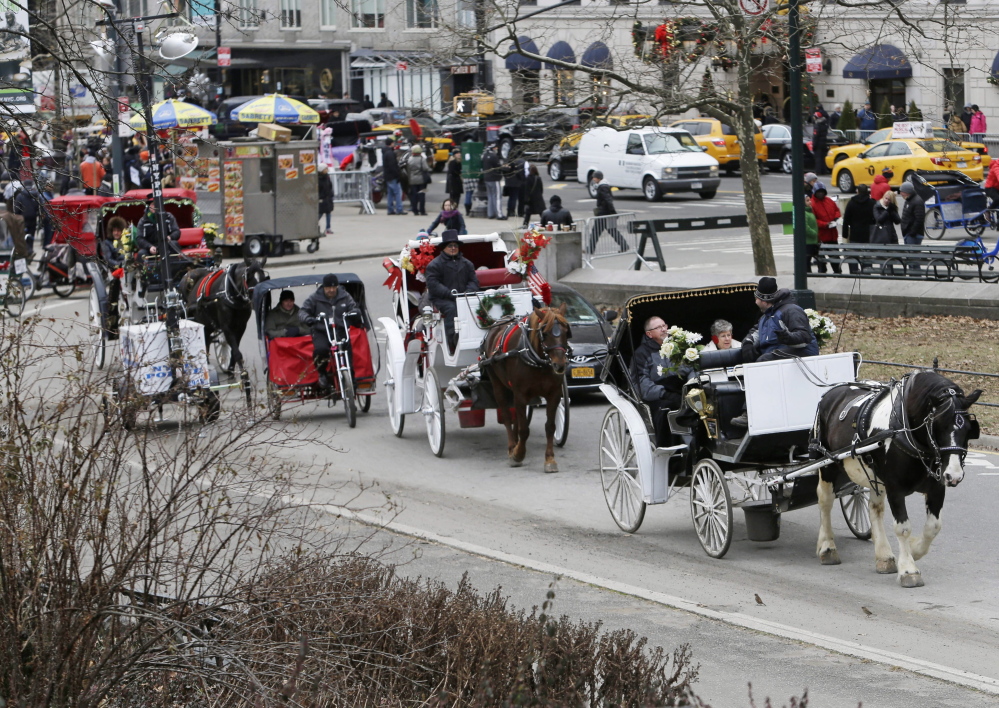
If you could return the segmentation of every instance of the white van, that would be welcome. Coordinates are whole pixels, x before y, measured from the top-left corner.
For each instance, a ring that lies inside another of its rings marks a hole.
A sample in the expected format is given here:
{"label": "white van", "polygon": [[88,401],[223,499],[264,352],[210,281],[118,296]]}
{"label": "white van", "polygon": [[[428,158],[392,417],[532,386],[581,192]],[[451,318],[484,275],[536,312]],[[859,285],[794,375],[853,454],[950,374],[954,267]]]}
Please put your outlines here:
{"label": "white van", "polygon": [[719,164],[716,159],[706,154],[687,131],[673,128],[645,127],[618,131],[609,127],[597,127],[586,132],[579,141],[577,181],[587,184],[591,197],[596,197],[596,185],[592,180],[593,173],[599,170],[604,174],[603,181],[612,187],[642,189],[647,201],[659,201],[664,193],[696,192],[704,199],[714,198],[720,183]]}

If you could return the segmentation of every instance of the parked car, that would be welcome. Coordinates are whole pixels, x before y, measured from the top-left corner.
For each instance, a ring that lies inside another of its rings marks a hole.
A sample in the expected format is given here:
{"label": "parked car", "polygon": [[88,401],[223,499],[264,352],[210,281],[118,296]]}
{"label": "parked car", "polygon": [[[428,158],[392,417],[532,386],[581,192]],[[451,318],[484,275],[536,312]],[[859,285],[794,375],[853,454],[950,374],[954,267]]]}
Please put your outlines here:
{"label": "parked car", "polygon": [[354,99],[308,99],[308,105],[319,112],[321,125],[331,121],[335,122],[344,121],[349,113],[358,112],[362,110],[362,104]]}
{"label": "parked car", "polygon": [[499,154],[503,160],[507,160],[515,151],[518,155],[526,157],[546,157],[560,140],[572,132],[580,129],[582,120],[579,109],[555,107],[553,108],[534,108],[498,128]]}
{"label": "parked car", "polygon": [[946,170],[960,171],[975,181],[983,180],[982,156],[974,151],[965,149],[950,141],[933,138],[929,139],[905,139],[887,140],[872,147],[856,156],[834,163],[833,182],[843,194],[853,192],[858,184],[872,184],[875,177],[888,167],[895,174],[890,181],[891,187],[899,187],[904,181],[909,181],[918,169],[931,171]]}
{"label": "parked car", "polygon": [[[826,157],[826,164],[830,169],[838,162],[857,155],[871,147],[881,142],[892,139],[893,127],[888,127],[874,132],[859,143],[851,143],[829,150]],[[983,143],[963,141],[960,135],[946,128],[938,127],[932,127],[934,137],[956,143],[962,148],[972,150],[980,155],[983,169],[988,169],[991,162],[987,147]]]}
{"label": "parked car", "polygon": [[720,183],[718,161],[697,144],[692,136],[684,130],[673,128],[649,127],[619,131],[608,127],[598,127],[587,131],[579,141],[578,154],[577,181],[587,184],[591,196],[596,197],[596,186],[591,177],[597,169],[603,172],[605,181],[610,187],[641,189],[648,201],[659,201],[664,193],[696,192],[704,199],[714,198]]}
{"label": "parked car", "polygon": [[449,114],[442,117],[439,121],[440,126],[445,133],[450,133],[455,143],[459,144],[468,140],[479,141],[480,124],[477,117],[463,116],[455,114]]}
{"label": "parked car", "polygon": [[[773,123],[763,126],[762,133],[766,145],[768,166],[772,169],[780,169],[787,174],[791,174],[791,129],[789,125]],[[812,143],[814,126],[810,125],[803,126],[804,157],[803,161],[804,167],[814,169],[815,165]],[[828,144],[830,152],[834,147],[848,144],[849,140],[843,132],[838,130],[828,130]]]}
{"label": "parked car", "polygon": [[573,133],[561,140],[553,149],[548,159],[547,164],[548,175],[552,181],[558,181],[575,179],[577,174],[578,154],[578,146],[582,137],[582,133]]}
{"label": "parked car", "polygon": [[606,312],[606,317],[600,315],[596,308],[574,289],[564,284],[552,283],[552,306],[559,307],[564,303],[567,308],[567,317],[571,330],[570,344],[572,349],[569,368],[565,376],[570,392],[588,392],[597,391],[601,380],[601,374],[607,354],[607,346],[613,331],[607,320],[616,318],[618,313],[611,311]]}
{"label": "parked car", "polygon": [[[708,154],[715,158],[719,164],[729,174],[738,169],[741,157],[739,141],[735,131],[732,127],[716,119],[710,118],[698,118],[681,120],[672,123],[670,127],[678,128],[689,132],[699,145],[707,148]],[[755,127],[755,143],[757,159],[764,167],[767,159],[766,144],[760,126]]]}

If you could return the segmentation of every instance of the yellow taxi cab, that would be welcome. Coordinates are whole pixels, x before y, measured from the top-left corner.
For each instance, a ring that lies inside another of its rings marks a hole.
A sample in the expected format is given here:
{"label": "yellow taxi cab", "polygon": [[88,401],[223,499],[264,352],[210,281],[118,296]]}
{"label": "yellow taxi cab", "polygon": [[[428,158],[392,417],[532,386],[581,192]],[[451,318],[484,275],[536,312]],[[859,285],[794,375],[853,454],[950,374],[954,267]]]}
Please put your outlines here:
{"label": "yellow taxi cab", "polygon": [[[421,141],[430,148],[427,152],[435,171],[443,168],[450,155],[451,150],[455,147],[453,139],[449,137],[437,137],[431,136],[424,132]],[[397,124],[383,124],[372,131],[379,133],[393,133],[399,129],[409,142],[414,142],[412,130],[409,125]]]}
{"label": "yellow taxi cab", "polygon": [[630,114],[628,115],[610,115],[600,118],[604,121],[611,127],[622,128],[637,126],[657,126],[661,123],[651,115],[643,114]]}
{"label": "yellow taxi cab", "polygon": [[[707,118],[697,118],[695,119],[685,119],[674,122],[669,126],[683,129],[690,133],[698,144],[707,148],[706,152],[717,160],[728,173],[738,169],[740,158],[740,150],[738,138],[733,128],[717,119]],[[757,159],[765,167],[767,158],[766,142],[764,138],[760,126],[755,125],[755,143]]]}
{"label": "yellow taxi cab", "polygon": [[853,192],[859,184],[871,185],[878,174],[888,167],[894,174],[889,184],[895,188],[910,180],[916,170],[958,170],[977,182],[983,179],[982,156],[971,150],[964,149],[953,142],[936,138],[921,139],[896,139],[884,141],[871,147],[857,156],[844,159],[834,165],[833,182],[843,194]]}
{"label": "yellow taxi cab", "polygon": [[[897,139],[892,137],[893,127],[888,127],[876,131],[859,143],[830,147],[825,160],[826,166],[831,169],[838,162],[857,155],[870,147],[886,140]],[[933,127],[933,137],[951,141],[966,149],[972,150],[981,156],[983,169],[987,169],[991,161],[987,146],[982,143],[975,142],[961,141],[959,135],[948,129],[939,127]]]}

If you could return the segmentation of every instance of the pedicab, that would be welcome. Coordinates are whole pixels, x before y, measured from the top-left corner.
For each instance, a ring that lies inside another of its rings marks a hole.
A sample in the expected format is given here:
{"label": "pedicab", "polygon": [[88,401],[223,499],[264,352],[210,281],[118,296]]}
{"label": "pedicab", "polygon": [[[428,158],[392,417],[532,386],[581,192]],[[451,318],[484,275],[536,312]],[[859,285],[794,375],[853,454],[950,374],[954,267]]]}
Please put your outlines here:
{"label": "pedicab", "polygon": [[[490,325],[505,317],[514,318],[527,316],[534,310],[533,297],[522,276],[509,270],[511,252],[498,233],[459,236],[463,256],[475,266],[480,292],[457,295],[456,340],[454,347],[449,346],[441,313],[430,304],[423,272],[438,250],[442,238],[434,237],[409,241],[398,258],[385,258],[383,265],[390,275],[384,284],[391,289],[393,317],[378,318],[386,336],[386,361],[387,377],[384,384],[388,400],[389,420],[394,435],[403,436],[406,415],[420,413],[423,417],[431,450],[436,457],[443,457],[446,429],[446,410],[456,411],[460,428],[476,428],[485,426],[485,410],[496,408],[496,402],[479,366],[480,348]],[[564,446],[568,433],[568,391],[563,385],[563,395],[557,411],[555,441],[559,447]]]}
{"label": "pedicab", "polygon": [[[600,427],[598,454],[603,494],[613,520],[624,532],[633,533],[641,527],[648,505],[665,503],[685,487],[688,491],[694,530],[704,551],[715,559],[725,556],[733,539],[733,508],[743,508],[750,541],[773,541],[779,537],[782,512],[817,504],[818,471],[825,465],[878,448],[882,440],[831,453],[818,461],[809,452],[810,435],[820,398],[832,385],[855,381],[861,357],[851,352],[742,364],[740,349],[700,353],[700,372],[683,386],[681,409],[667,414],[668,430],[655,430],[649,406],[643,402],[630,372],[631,358],[645,335],[644,324],[649,317],[659,316],[668,324],[707,338],[712,321],[720,317],[732,322],[735,339],[743,338],[760,317],[754,302],[754,283],[693,290],[681,290],[631,297],[612,339],[600,389],[611,404]],[[869,493],[842,475],[834,486],[849,530],[860,539],[870,538],[871,527],[867,501]],[[745,404],[749,429],[732,426],[731,419],[739,415]]]}
{"label": "pedicab", "polygon": [[[266,315],[274,305],[272,293],[283,289],[310,288],[309,295],[321,285],[321,276],[310,275],[281,278],[266,281],[254,287],[253,304],[261,355],[267,379],[268,403],[275,419],[279,419],[287,403],[326,400],[329,407],[343,401],[349,427],[355,427],[358,409],[367,414],[376,390],[375,380],[380,364],[377,342],[372,342],[372,321],[367,308],[363,282],[353,273],[337,274],[340,286],[346,289],[357,304],[361,327],[348,323],[351,313],[341,322],[324,321],[332,352],[330,377],[331,388],[319,387],[319,374],[313,360],[313,345],[311,335],[271,338],[265,332]],[[349,340],[340,336],[346,332]],[[302,331],[308,330],[303,323]]]}
{"label": "pedicab", "polygon": [[51,286],[57,295],[64,298],[71,296],[75,291],[78,272],[74,269],[80,259],[91,259],[96,255],[98,234],[100,233],[101,211],[104,205],[116,201],[115,197],[92,195],[67,195],[55,197],[48,202],[48,209],[53,225],[52,242],[45,250],[40,261],[39,287]]}

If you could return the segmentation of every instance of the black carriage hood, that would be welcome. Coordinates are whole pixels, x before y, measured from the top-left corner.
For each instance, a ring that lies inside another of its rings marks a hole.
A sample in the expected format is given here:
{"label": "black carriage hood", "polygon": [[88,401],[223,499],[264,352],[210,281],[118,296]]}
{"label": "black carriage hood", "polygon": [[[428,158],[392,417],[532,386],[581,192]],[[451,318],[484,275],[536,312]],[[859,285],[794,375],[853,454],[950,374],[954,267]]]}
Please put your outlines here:
{"label": "black carriage hood", "polygon": [[[273,305],[271,292],[300,287],[320,287],[325,273],[314,274],[281,278],[268,280],[256,286],[253,293],[253,310],[256,316],[256,327],[258,340],[263,340],[263,327],[267,312]],[[367,308],[364,290],[364,285],[360,278],[354,273],[336,273],[339,283],[353,298],[361,311],[362,318],[366,327],[370,329],[372,324]]]}
{"label": "black carriage hood", "polygon": [[624,391],[630,390],[630,377],[627,372],[635,349],[645,335],[643,329],[645,321],[651,316],[659,316],[669,325],[701,334],[703,343],[710,341],[710,326],[716,319],[723,319],[732,323],[734,338],[741,340],[759,320],[760,312],[755,303],[754,293],[757,283],[741,283],[693,290],[676,290],[635,296],[628,300],[611,342],[608,359],[602,373],[602,381],[613,384]]}

